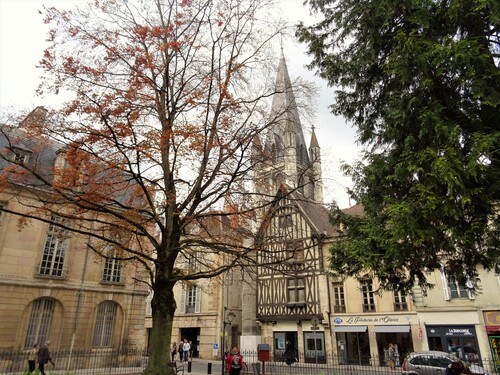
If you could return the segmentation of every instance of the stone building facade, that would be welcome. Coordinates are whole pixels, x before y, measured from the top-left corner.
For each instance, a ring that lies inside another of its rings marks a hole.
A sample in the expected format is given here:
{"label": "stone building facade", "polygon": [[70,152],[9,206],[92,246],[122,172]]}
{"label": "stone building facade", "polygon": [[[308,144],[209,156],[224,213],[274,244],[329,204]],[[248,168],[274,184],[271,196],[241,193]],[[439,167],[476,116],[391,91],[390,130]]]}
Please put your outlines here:
{"label": "stone building facade", "polygon": [[[115,259],[99,257],[89,249],[90,237],[75,233],[62,231],[47,223],[37,220],[20,223],[18,216],[0,210],[0,350],[25,350],[49,340],[53,350],[97,350],[143,348],[145,335],[144,318],[147,289],[144,283],[139,282],[142,276],[141,269],[136,263],[125,264]],[[25,142],[23,147],[15,150],[6,144],[6,138],[3,132],[0,139],[3,158],[0,163],[3,170],[9,167],[9,151],[12,157],[23,157],[26,163],[41,161],[48,166],[55,165],[61,145],[55,142],[45,143],[43,148],[36,147],[36,142]],[[16,212],[29,212],[27,205],[38,206],[37,195],[40,191],[30,193],[29,189],[21,189],[16,186],[3,186],[0,192],[0,205],[4,210]]]}

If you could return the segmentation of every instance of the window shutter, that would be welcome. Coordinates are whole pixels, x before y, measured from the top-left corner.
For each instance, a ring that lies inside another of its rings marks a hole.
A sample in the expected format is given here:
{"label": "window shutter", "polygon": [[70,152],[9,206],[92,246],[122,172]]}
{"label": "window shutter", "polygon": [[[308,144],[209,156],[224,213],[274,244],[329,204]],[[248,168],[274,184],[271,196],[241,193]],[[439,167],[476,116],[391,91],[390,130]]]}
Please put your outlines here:
{"label": "window shutter", "polygon": [[466,282],[466,286],[468,291],[468,296],[470,300],[475,300],[475,296],[473,288],[473,285],[469,278],[468,278]]}
{"label": "window shutter", "polygon": [[448,284],[447,276],[444,270],[445,269],[441,269],[441,278],[443,286],[444,299],[448,301],[451,299],[450,294],[450,292]]}
{"label": "window shutter", "polygon": [[186,293],[186,289],[184,285],[182,285],[181,288],[181,292],[180,309],[180,313],[185,313],[186,310],[185,305]]}
{"label": "window shutter", "polygon": [[195,298],[195,313],[200,313],[201,301],[201,290],[200,286],[196,286],[195,293],[196,293]]}

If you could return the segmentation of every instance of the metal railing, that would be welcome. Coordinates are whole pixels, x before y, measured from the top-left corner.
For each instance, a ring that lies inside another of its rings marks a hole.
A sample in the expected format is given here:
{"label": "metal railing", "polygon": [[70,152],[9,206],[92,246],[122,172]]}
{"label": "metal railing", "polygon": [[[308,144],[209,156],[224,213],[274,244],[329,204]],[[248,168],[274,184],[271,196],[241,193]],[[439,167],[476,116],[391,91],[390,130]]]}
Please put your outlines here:
{"label": "metal railing", "polygon": [[[401,366],[404,358],[398,358],[395,370],[389,367],[384,357],[353,356],[346,357],[329,354],[315,355],[308,353],[299,353],[292,364],[287,364],[284,352],[271,353],[269,361],[264,364],[259,360],[257,351],[243,351],[242,355],[246,365],[245,374],[260,375],[264,373],[268,375],[394,375],[399,375],[403,372]],[[147,350],[128,350],[95,349],[83,351],[51,351],[51,356],[55,365],[46,364],[46,372],[50,375],[79,375],[136,374],[141,372],[145,369],[148,359]],[[25,351],[18,352],[8,351],[0,351],[0,375],[27,375],[29,353]],[[495,369],[495,365],[492,360],[482,359],[478,364],[490,375],[500,375],[499,368]]]}
{"label": "metal railing", "polygon": [[[54,364],[46,364],[46,374],[83,375],[95,375],[116,374],[137,373],[142,371],[145,367],[147,363],[147,350],[124,350],[102,349],[92,349],[94,350],[76,351],[57,351],[51,350],[51,354]],[[25,351],[17,352],[11,351],[0,351],[0,375],[16,375],[27,374],[29,352]]]}
{"label": "metal railing", "polygon": [[[275,353],[271,353],[270,360],[264,364],[266,375],[275,374],[292,375],[373,375],[393,375],[402,373],[402,366],[404,358],[397,358],[395,370],[390,368],[385,357],[355,356],[348,357],[329,354],[318,354],[317,356],[311,353],[304,355],[304,353],[300,353],[296,355],[296,360],[293,364],[288,365],[283,351]],[[262,364],[258,359],[258,353],[254,351],[242,352],[243,359],[247,366],[249,374],[258,375],[263,373]],[[481,366],[488,375],[500,375],[500,370],[497,363],[497,370],[493,361],[489,359],[482,359],[476,365]]]}

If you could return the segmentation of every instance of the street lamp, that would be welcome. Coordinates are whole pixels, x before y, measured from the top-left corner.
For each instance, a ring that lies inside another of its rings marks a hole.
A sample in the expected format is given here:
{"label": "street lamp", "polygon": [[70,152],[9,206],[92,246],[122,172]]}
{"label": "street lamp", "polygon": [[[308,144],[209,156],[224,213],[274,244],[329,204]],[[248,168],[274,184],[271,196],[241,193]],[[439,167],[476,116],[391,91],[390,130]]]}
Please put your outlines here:
{"label": "street lamp", "polygon": [[[221,375],[224,375],[225,371],[224,372],[225,366],[225,345],[226,327],[227,325],[231,325],[232,322],[235,317],[235,313],[234,313],[230,310],[229,310],[226,317],[227,321],[223,319],[223,327],[221,348],[222,366]],[[224,308],[225,312],[226,308]]]}

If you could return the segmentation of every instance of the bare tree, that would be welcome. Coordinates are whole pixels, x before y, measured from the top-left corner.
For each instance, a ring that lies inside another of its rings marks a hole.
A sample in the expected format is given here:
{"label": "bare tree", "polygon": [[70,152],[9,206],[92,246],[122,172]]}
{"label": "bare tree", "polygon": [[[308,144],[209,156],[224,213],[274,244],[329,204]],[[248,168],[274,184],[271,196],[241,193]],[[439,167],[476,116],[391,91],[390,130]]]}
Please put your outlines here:
{"label": "bare tree", "polygon": [[[269,99],[278,92],[273,83],[271,70],[275,61],[275,40],[286,31],[285,26],[269,18],[270,0],[183,1],[171,0],[149,1],[103,1],[72,11],[46,9],[46,22],[52,25],[49,37],[51,44],[40,63],[46,74],[39,93],[67,91],[72,96],[59,111],[46,111],[39,108],[17,127],[2,127],[2,148],[3,170],[0,176],[0,192],[13,191],[19,210],[4,205],[3,210],[20,216],[21,225],[29,219],[43,220],[69,232],[76,232],[90,237],[89,245],[96,253],[108,256],[111,245],[114,258],[139,262],[145,270],[147,280],[153,292],[151,350],[146,374],[173,374],[167,365],[173,319],[176,306],[172,289],[177,282],[214,277],[235,266],[254,264],[253,248],[243,245],[242,239],[252,235],[249,223],[269,200],[253,198],[250,189],[253,169],[266,162],[264,152],[252,155],[253,142],[290,108],[269,114]],[[186,273],[176,266],[176,260],[193,258],[201,252],[201,266]],[[30,147],[35,157],[28,162],[20,157],[23,147]],[[223,262],[213,260],[224,253]],[[56,163],[47,164],[51,154]]]}

